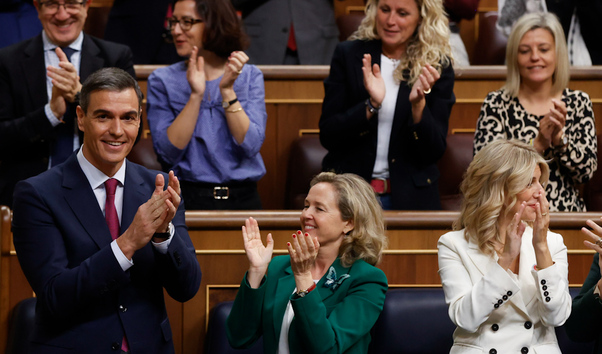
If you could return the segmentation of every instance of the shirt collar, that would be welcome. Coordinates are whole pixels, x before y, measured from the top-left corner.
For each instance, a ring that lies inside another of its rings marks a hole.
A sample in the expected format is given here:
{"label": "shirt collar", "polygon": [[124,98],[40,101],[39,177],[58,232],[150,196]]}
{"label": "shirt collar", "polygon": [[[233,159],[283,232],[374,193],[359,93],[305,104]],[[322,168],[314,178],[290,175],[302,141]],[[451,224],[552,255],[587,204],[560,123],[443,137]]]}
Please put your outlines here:
{"label": "shirt collar", "polygon": [[[42,37],[43,41],[44,51],[54,51],[58,46],[50,41],[49,37],[47,35],[43,29],[42,33]],[[76,39],[75,41],[74,41],[70,44],[67,46],[79,52],[81,52],[83,41],[83,36],[84,38],[83,30]]]}
{"label": "shirt collar", "polygon": [[88,161],[83,154],[83,144],[77,154],[77,158],[78,162],[90,184],[93,190],[100,187],[104,182],[110,178],[114,178],[118,180],[121,186],[124,186],[126,165],[125,161],[115,175],[111,177],[106,175]]}

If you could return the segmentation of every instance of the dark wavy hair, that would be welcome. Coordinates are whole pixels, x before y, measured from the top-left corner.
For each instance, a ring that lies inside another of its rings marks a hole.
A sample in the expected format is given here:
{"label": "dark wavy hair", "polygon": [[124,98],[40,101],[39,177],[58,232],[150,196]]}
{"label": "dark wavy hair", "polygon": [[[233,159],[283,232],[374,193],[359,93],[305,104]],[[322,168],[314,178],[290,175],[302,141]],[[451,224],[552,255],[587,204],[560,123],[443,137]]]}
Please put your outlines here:
{"label": "dark wavy hair", "polygon": [[[235,9],[230,0],[195,0],[197,13],[205,23],[205,29],[203,35],[203,49],[210,51],[222,58],[228,58],[233,51],[238,51],[245,50],[248,46],[249,42],[248,37],[244,31],[241,20],[238,17]],[[177,2],[184,0],[175,0]]]}

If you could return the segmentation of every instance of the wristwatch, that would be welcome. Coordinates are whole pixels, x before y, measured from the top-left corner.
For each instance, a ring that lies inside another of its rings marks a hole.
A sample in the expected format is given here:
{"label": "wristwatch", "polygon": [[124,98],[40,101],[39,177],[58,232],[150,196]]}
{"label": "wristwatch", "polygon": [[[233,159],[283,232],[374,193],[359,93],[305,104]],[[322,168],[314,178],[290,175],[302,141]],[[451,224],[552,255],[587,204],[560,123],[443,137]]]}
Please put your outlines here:
{"label": "wristwatch", "polygon": [[306,290],[299,290],[296,292],[296,296],[299,298],[305,297],[306,295],[314,289],[315,289],[316,285],[315,283]]}
{"label": "wristwatch", "polygon": [[563,133],[560,139],[561,143],[562,144],[554,146],[554,148],[563,148],[567,146],[568,144],[568,137]]}
{"label": "wristwatch", "polygon": [[155,232],[152,238],[153,238],[153,241],[157,243],[165,241],[171,236],[171,232],[174,227],[172,223],[171,222],[168,224],[168,228],[166,232]]}
{"label": "wristwatch", "polygon": [[222,107],[225,109],[229,108],[231,105],[237,102],[238,102],[238,98],[234,98],[233,100],[229,101],[222,101]]}

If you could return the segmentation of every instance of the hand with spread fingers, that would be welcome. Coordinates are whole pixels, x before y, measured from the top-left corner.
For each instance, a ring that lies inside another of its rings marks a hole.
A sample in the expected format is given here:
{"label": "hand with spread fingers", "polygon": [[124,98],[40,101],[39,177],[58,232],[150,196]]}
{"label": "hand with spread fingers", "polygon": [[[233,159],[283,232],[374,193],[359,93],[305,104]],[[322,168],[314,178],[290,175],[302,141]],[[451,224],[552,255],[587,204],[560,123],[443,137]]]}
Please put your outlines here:
{"label": "hand with spread fingers", "polygon": [[298,290],[305,290],[310,288],[314,283],[312,273],[320,245],[316,236],[312,237],[307,233],[303,234],[302,231],[297,231],[297,233],[292,235],[292,240],[286,244],[291,260],[291,267],[295,278],[295,282]]}
{"label": "hand with spread fingers", "polygon": [[203,56],[198,55],[199,50],[197,46],[194,46],[191,52],[190,57],[188,62],[188,66],[186,76],[191,88],[191,94],[194,94],[198,96],[203,97],[205,91],[206,85],[206,80],[204,64],[204,60]]}
{"label": "hand with spread fingers", "polygon": [[521,221],[524,210],[527,205],[523,202],[520,207],[519,211],[514,216],[506,230],[506,235],[503,249],[499,256],[498,263],[502,268],[507,269],[514,263],[519,255],[522,241],[522,236],[527,226]]}
{"label": "hand with spread fingers", "polygon": [[301,231],[297,231],[297,233],[292,235],[292,241],[287,243],[287,247],[291,260],[291,266],[294,274],[299,275],[309,273],[311,274],[311,270],[315,262],[320,246],[317,237],[312,237],[307,233],[303,234]]}
{"label": "hand with spread fingers", "polygon": [[271,232],[267,235],[266,244],[263,244],[258,224],[254,218],[250,217],[245,221],[245,225],[242,228],[242,233],[245,252],[248,258],[250,265],[247,275],[247,280],[252,288],[258,288],[267,271],[268,266],[271,260],[273,251],[274,243]]}
{"label": "hand with spread fingers", "polygon": [[380,66],[376,63],[371,66],[372,58],[370,54],[364,54],[362,60],[362,66],[363,80],[364,86],[370,97],[369,98],[373,107],[380,107],[385,97],[386,90],[384,80],[381,75]]}
{"label": "hand with spread fingers", "polygon": [[[602,255],[602,227],[592,220],[587,220],[586,225],[591,228],[591,230],[585,227],[580,230],[590,239],[588,240],[584,240],[584,245],[589,248],[595,251],[600,255]],[[602,292],[602,279],[600,279],[597,284],[598,289]],[[602,275],[602,256],[599,256],[598,261]]]}
{"label": "hand with spread fingers", "polygon": [[536,216],[535,220],[533,224],[534,233],[533,244],[535,248],[538,245],[547,245],[547,239],[546,241],[547,232],[549,229],[549,223],[550,219],[549,210],[549,204],[546,197],[544,192],[542,190],[538,198],[538,202],[535,207],[536,212]]}
{"label": "hand with spread fingers", "polygon": [[538,202],[535,206],[536,213],[534,222],[533,223],[533,246],[535,251],[537,268],[540,269],[544,269],[554,264],[549,248],[547,237],[548,236],[550,215],[549,214],[549,204],[546,198],[545,193],[542,189],[538,198]]}

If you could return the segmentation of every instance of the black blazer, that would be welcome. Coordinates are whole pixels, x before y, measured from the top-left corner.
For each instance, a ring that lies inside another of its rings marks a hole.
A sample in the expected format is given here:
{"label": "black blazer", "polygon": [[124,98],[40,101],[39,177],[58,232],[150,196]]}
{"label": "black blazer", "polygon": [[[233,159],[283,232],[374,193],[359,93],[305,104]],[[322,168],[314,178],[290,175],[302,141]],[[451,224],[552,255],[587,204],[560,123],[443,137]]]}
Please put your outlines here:
{"label": "black blazer", "polygon": [[[401,82],[398,94],[388,153],[393,208],[397,210],[427,210],[440,209],[438,186],[439,172],[435,164],[445,152],[449,116],[456,97],[453,92],[454,72],[451,65],[443,69],[440,79],[436,82],[427,98],[422,120],[419,124],[413,124],[409,96],[411,89],[406,82]],[[365,53],[371,54],[373,63],[380,64],[381,42],[377,40],[369,41],[344,41],[337,46],[332,61],[329,75],[324,83],[325,95],[320,122],[320,142],[329,151],[323,161],[323,170],[328,171],[355,173],[370,182],[376,157],[378,128],[378,113],[367,121],[365,101],[369,96],[363,84],[362,58]]]}
{"label": "black blazer", "polygon": [[[48,120],[44,111],[44,106],[48,101],[46,85],[46,70],[44,58],[42,34],[0,50],[0,204],[11,206],[14,185],[19,181],[38,174],[47,169],[51,143],[56,137],[55,129]],[[135,77],[131,50],[126,46],[105,41],[85,34],[82,47],[80,70],[80,79],[82,83],[92,72],[104,67],[120,67]],[[70,105],[68,109],[75,110],[75,105]]]}

